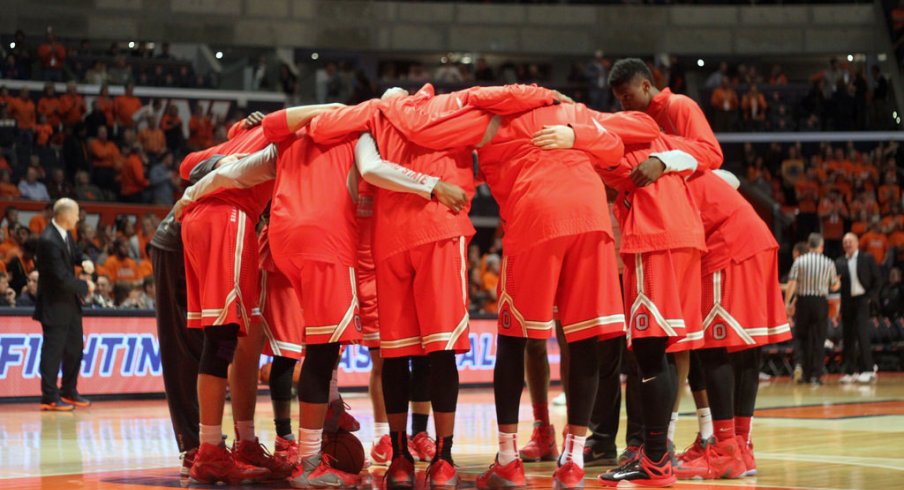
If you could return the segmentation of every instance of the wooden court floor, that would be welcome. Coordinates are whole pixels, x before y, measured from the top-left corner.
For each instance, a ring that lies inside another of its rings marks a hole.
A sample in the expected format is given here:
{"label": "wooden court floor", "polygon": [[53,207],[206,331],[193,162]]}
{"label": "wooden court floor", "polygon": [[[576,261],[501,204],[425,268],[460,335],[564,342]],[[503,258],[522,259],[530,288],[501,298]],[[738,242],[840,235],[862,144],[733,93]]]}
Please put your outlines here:
{"label": "wooden court floor", "polygon": [[[904,489],[904,375],[883,375],[874,386],[841,386],[831,377],[823,388],[793,385],[786,379],[762,384],[753,433],[760,475],[753,478],[712,482],[679,482],[675,488],[725,487],[759,489]],[[164,400],[99,402],[92,407],[70,413],[41,413],[35,404],[0,404],[0,489],[143,489],[181,487],[178,472],[179,461]],[[495,416],[490,389],[463,391],[459,405],[454,455],[464,477],[462,488],[473,488],[475,477],[491,463],[495,452]],[[690,443],[696,431],[692,400],[686,391],[681,402],[683,414],[676,437],[678,446]],[[372,422],[366,397],[351,394],[347,398],[362,426],[359,435],[369,449]],[[271,446],[274,433],[268,398],[259,398],[256,426],[260,438]],[[531,464],[527,466],[530,488],[550,488],[551,464]],[[526,391],[521,406],[521,442],[529,439],[531,412]],[[565,408],[554,408],[552,413],[557,430],[561,430]],[[597,487],[595,480],[601,469],[588,468],[587,487]],[[379,488],[379,477],[366,476],[362,488]],[[285,483],[261,485],[265,488],[289,488]],[[232,425],[228,409],[226,426]]]}

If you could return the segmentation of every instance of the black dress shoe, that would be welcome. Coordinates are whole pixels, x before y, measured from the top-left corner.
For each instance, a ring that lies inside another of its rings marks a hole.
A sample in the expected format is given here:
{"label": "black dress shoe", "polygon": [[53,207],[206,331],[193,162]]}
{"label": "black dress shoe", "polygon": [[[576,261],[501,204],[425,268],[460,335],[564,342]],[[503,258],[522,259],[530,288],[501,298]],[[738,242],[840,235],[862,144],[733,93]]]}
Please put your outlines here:
{"label": "black dress shoe", "polygon": [[584,447],[584,464],[589,467],[598,466],[615,466],[618,461],[618,453],[616,447],[613,445],[610,446],[605,444],[592,444]]}
{"label": "black dress shoe", "polygon": [[91,401],[84,397],[79,394],[69,396],[65,395],[61,395],[61,400],[69,404],[82,408],[88,407],[91,405]]}

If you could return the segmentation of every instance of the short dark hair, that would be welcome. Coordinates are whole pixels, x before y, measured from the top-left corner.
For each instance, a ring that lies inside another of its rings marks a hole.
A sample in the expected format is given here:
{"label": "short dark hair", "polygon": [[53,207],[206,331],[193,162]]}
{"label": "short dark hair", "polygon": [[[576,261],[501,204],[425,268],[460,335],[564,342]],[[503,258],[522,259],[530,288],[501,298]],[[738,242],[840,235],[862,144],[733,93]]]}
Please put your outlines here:
{"label": "short dark hair", "polygon": [[793,248],[798,254],[802,255],[808,253],[809,249],[807,243],[803,242],[799,242],[795,244]]}
{"label": "short dark hair", "polygon": [[808,237],[807,242],[809,249],[813,250],[823,245],[824,244],[824,240],[822,235],[818,233],[811,233]]}
{"label": "short dark hair", "polygon": [[645,62],[638,58],[625,58],[614,63],[610,71],[608,82],[611,87],[618,87],[633,81],[635,77],[640,76],[652,83],[654,82],[652,74],[649,68]]}

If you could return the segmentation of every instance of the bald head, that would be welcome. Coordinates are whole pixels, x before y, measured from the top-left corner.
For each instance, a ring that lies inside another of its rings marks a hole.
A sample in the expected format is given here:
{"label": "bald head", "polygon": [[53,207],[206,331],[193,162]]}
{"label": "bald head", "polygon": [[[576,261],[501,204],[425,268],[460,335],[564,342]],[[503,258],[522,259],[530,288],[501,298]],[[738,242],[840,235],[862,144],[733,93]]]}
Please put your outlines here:
{"label": "bald head", "polygon": [[79,207],[77,202],[68,198],[61,198],[55,202],[53,207],[54,221],[61,227],[68,230],[74,229],[79,219]]}
{"label": "bald head", "polygon": [[843,238],[842,245],[846,256],[850,257],[857,251],[859,243],[859,239],[857,235],[853,233],[846,233]]}

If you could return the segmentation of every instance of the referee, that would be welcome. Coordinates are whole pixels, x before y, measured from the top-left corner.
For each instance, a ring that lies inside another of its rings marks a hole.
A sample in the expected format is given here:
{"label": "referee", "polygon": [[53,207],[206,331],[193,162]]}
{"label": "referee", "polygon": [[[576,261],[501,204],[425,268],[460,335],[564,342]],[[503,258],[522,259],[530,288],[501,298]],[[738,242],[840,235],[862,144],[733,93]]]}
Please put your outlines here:
{"label": "referee", "polygon": [[[809,252],[800,256],[794,261],[789,276],[785,301],[789,316],[793,315],[795,326],[795,336],[798,340],[802,350],[801,361],[803,369],[803,377],[801,382],[809,382],[815,385],[822,385],[824,345],[827,333],[828,302],[827,297],[829,291],[838,291],[840,284],[834,262],[823,254],[824,240],[819,233],[811,233],[808,238]],[[797,298],[796,305],[792,302],[796,294]]]}

